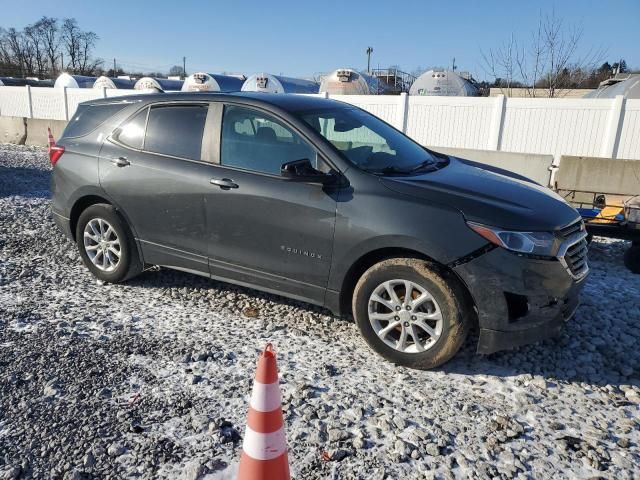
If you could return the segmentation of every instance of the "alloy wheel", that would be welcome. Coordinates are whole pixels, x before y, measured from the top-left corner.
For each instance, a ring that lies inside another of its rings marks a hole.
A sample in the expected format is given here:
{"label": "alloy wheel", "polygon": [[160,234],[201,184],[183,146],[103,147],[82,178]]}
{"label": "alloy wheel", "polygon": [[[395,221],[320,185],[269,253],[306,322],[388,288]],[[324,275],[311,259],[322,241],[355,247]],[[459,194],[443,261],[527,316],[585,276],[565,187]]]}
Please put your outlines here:
{"label": "alloy wheel", "polygon": [[118,267],[122,254],[120,240],[115,230],[110,223],[101,218],[93,218],[85,225],[83,236],[83,242],[85,251],[90,261],[101,271],[110,272],[114,270]]}
{"label": "alloy wheel", "polygon": [[421,353],[432,347],[441,336],[443,327],[443,319],[440,307],[434,297],[423,287],[409,280],[403,279],[394,279],[382,283],[372,291],[368,303],[368,316],[372,327],[379,338],[389,346],[403,353]]}

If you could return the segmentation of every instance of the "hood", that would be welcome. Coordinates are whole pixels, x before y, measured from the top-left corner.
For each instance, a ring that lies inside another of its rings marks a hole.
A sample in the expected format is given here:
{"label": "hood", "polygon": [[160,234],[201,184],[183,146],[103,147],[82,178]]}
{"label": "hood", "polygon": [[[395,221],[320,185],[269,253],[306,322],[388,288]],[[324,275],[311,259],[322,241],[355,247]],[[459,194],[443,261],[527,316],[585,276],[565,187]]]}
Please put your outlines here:
{"label": "hood", "polygon": [[448,165],[436,171],[408,177],[384,177],[380,180],[388,188],[396,192],[416,197],[433,204],[447,205],[461,211],[467,220],[511,230],[530,231],[551,231],[565,226],[579,219],[579,213],[553,191],[517,174],[493,167],[449,156],[450,161]]}

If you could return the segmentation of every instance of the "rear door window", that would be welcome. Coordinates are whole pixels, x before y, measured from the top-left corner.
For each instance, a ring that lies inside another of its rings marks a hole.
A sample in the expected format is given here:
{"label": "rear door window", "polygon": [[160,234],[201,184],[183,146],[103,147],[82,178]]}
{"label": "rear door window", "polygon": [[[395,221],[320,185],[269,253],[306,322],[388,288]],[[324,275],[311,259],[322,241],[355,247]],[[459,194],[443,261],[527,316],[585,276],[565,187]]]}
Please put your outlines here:
{"label": "rear door window", "polygon": [[148,108],[145,108],[139,112],[123,124],[116,135],[116,140],[121,143],[132,148],[138,149],[142,149],[144,140]]}
{"label": "rear door window", "polygon": [[149,113],[143,149],[150,152],[189,159],[202,160],[202,140],[208,109],[207,105],[170,105],[152,106]]}
{"label": "rear door window", "polygon": [[64,137],[80,137],[85,135],[94,130],[103,123],[110,117],[129,105],[121,102],[112,104],[95,104],[79,105],[74,115],[68,124],[64,132]]}

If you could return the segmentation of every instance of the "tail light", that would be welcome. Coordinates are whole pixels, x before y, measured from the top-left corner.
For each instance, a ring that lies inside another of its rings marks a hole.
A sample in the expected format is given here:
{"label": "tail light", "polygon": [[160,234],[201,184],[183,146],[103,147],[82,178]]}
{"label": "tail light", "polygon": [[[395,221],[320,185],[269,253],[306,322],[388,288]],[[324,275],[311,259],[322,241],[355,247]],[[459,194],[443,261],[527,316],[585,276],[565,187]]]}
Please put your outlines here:
{"label": "tail light", "polygon": [[64,147],[56,144],[50,128],[48,128],[48,151],[50,162],[54,167],[58,161],[65,151]]}

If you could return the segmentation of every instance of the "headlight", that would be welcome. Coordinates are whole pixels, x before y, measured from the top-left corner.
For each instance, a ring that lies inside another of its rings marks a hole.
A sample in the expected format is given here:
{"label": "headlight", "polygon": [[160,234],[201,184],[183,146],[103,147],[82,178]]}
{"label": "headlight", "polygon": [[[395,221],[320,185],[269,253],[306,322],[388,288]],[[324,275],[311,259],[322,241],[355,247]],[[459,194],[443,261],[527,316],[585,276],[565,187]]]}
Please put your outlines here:
{"label": "headlight", "polygon": [[549,232],[523,232],[504,230],[471,222],[467,222],[468,226],[477,233],[487,240],[496,245],[516,252],[534,255],[547,256],[555,256],[558,247],[555,236]]}

